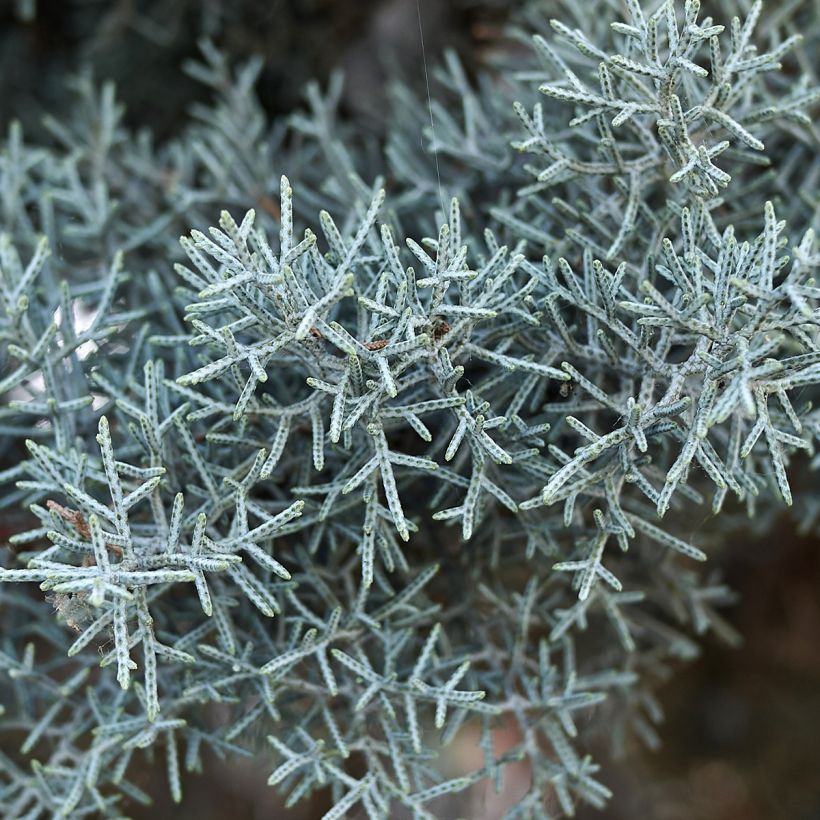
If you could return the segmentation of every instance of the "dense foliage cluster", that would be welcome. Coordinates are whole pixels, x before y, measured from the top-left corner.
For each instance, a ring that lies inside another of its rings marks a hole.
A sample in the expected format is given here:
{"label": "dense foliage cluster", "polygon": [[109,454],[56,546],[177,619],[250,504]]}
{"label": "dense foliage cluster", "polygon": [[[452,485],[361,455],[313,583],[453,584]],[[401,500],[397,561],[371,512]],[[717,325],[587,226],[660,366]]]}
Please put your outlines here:
{"label": "dense foliage cluster", "polygon": [[[770,8],[726,0],[705,18],[697,2],[617,3],[523,3],[512,38],[482,75],[471,80],[453,53],[445,56],[431,103],[396,82],[384,140],[376,143],[338,115],[340,80],[308,88],[306,108],[270,123],[253,93],[259,60],[236,68],[208,42],[190,73],[213,90],[213,104],[196,106],[183,133],[164,143],[124,128],[113,86],[76,78],[71,116],[46,120],[50,140],[29,143],[18,124],[10,125],[0,155],[0,378],[4,515],[16,523],[0,572],[0,584],[0,814],[14,818],[116,816],[147,797],[131,777],[142,759],[165,761],[171,793],[181,800],[180,771],[202,769],[203,753],[270,758],[271,780],[294,803],[320,788],[332,791],[328,820],[349,815],[437,817],[442,799],[488,777],[500,786],[507,763],[526,760],[531,784],[510,817],[571,816],[579,800],[603,807],[610,794],[586,748],[603,725],[618,749],[637,737],[653,746],[660,717],[653,693],[669,666],[696,654],[698,634],[735,635],[718,612],[733,596],[707,566],[707,546],[753,517],[764,524],[785,501],[810,528],[818,511],[816,477],[807,470],[820,435],[820,415],[810,404],[820,382],[820,258],[814,233],[820,165],[811,109],[820,94],[797,29],[815,38],[809,2]],[[466,775],[447,778],[436,758],[468,723],[478,727],[484,764]],[[514,726],[518,745],[499,755],[492,738],[496,726]]]}

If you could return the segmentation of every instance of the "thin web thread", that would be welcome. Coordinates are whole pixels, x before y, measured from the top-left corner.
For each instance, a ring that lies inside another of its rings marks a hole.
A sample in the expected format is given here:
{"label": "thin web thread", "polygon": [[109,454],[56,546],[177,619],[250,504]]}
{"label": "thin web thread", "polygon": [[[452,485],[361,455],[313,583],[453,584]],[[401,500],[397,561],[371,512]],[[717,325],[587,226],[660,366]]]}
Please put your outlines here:
{"label": "thin web thread", "polygon": [[[425,47],[421,11],[420,0],[416,0],[418,22],[419,28],[426,88],[428,107],[433,145],[433,149],[440,202],[443,220],[447,221],[447,211],[445,207],[439,164],[437,140],[436,139],[434,117]],[[422,138],[422,149],[424,148]]]}

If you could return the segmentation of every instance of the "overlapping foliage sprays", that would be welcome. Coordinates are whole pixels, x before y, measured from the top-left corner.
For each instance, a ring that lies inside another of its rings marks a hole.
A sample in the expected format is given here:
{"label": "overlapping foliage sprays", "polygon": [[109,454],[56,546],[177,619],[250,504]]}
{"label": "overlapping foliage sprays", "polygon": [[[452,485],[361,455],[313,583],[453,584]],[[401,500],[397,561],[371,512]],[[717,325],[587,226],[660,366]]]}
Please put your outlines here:
{"label": "overlapping foliage sprays", "polygon": [[[817,39],[809,2],[768,9],[725,0],[706,18],[696,2],[625,3],[625,16],[604,0],[583,4],[529,3],[518,15],[519,46],[498,49],[499,63],[472,84],[452,53],[442,63],[431,132],[426,104],[398,83],[381,154],[335,113],[340,87],[308,89],[306,109],[286,122],[268,122],[252,93],[258,62],[236,68],[208,43],[192,73],[216,94],[176,140],[161,145],[125,129],[112,87],[77,78],[72,115],[47,120],[51,141],[32,145],[14,123],[4,139],[1,163],[0,330],[3,514],[14,530],[0,568],[0,814],[12,818],[118,816],[148,798],[131,776],[146,758],[166,767],[173,799],[181,800],[181,770],[200,771],[204,753],[270,760],[270,780],[293,804],[319,789],[331,790],[327,817],[440,817],[449,798],[465,810],[472,785],[488,777],[500,787],[506,763],[526,760],[530,786],[509,817],[561,817],[582,801],[603,807],[610,795],[586,749],[603,724],[618,748],[635,736],[654,746],[659,712],[652,692],[670,666],[698,651],[694,636],[712,630],[731,641],[735,634],[717,611],[733,597],[710,570],[706,547],[752,518],[764,526],[784,503],[810,528],[817,514],[817,477],[809,473],[820,425],[811,403],[820,382],[817,192],[816,77],[795,30]],[[478,727],[483,764],[449,780],[436,760],[466,725]],[[518,743],[499,757],[492,733],[504,724]]]}

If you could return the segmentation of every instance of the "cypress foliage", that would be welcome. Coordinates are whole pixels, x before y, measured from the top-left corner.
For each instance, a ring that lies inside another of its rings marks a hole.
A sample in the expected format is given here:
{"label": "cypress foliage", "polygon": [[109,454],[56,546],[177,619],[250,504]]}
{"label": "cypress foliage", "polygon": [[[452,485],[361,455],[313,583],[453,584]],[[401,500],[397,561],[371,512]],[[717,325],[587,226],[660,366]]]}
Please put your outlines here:
{"label": "cypress foliage", "polygon": [[[488,777],[500,786],[506,764],[526,759],[532,782],[510,817],[571,817],[579,801],[603,808],[611,794],[588,753],[589,737],[605,725],[616,749],[636,737],[653,746],[660,717],[653,693],[664,668],[696,655],[699,634],[736,638],[719,611],[734,598],[709,565],[709,546],[749,525],[765,528],[785,504],[805,528],[816,527],[819,412],[811,406],[820,382],[820,289],[817,285],[817,133],[810,116],[820,94],[799,30],[817,40],[808,2],[777,9],[724,0],[706,17],[695,0],[616,4],[595,0],[574,20],[571,2],[522,4],[500,63],[472,80],[451,52],[436,70],[430,103],[397,81],[391,87],[387,131],[378,147],[339,114],[340,80],[308,87],[305,106],[288,118],[268,120],[254,93],[260,60],[237,65],[206,41],[188,72],[212,92],[177,136],[157,144],[148,132],[127,130],[113,85],[75,77],[69,114],[44,121],[50,136],[29,141],[18,123],[9,125],[0,154],[0,412],[3,514],[18,526],[0,557],[0,814],[12,818],[119,816],[135,801],[148,801],[131,775],[146,759],[167,768],[170,793],[181,801],[180,772],[202,770],[204,751],[270,761],[270,782],[294,804],[319,789],[330,790],[333,807],[324,817],[436,817],[440,800]],[[449,780],[435,761],[466,725],[478,726],[484,763],[466,775]],[[520,743],[504,755],[493,750],[493,728],[512,722]]]}

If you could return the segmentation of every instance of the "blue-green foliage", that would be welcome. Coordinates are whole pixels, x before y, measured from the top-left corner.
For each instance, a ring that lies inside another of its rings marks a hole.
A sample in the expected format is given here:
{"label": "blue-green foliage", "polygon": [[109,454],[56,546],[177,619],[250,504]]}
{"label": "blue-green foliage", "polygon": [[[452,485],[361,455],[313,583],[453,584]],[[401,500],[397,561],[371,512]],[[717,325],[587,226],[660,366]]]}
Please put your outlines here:
{"label": "blue-green foliage", "polygon": [[[579,800],[603,807],[610,794],[585,750],[584,726],[604,721],[616,748],[635,736],[654,746],[659,713],[652,692],[667,665],[697,652],[692,633],[735,634],[715,610],[732,600],[730,591],[698,564],[745,512],[764,525],[785,500],[810,524],[817,512],[816,479],[804,478],[796,495],[789,474],[807,465],[820,434],[820,416],[809,404],[820,382],[820,294],[816,237],[817,137],[808,114],[819,93],[793,30],[804,11],[800,2],[760,34],[758,3],[740,20],[726,0],[712,19],[699,17],[698,3],[628,4],[624,22],[603,2],[584,4],[585,32],[560,22],[472,86],[453,54],[446,58],[426,152],[417,146],[428,108],[399,84],[383,153],[375,155],[349,125],[334,118],[339,87],[308,89],[308,108],[285,123],[267,122],[252,93],[258,63],[234,71],[210,45],[192,72],[217,92],[176,141],[160,146],[123,128],[112,88],[77,79],[74,117],[47,123],[54,141],[34,147],[13,124],[3,145],[0,344],[5,511],[15,530],[0,579],[40,585],[2,584],[0,811],[6,817],[117,816],[146,795],[128,778],[139,757],[164,758],[173,797],[181,800],[180,769],[201,770],[203,754],[269,756],[273,783],[293,802],[328,787],[335,806],[325,817],[390,817],[401,803],[416,817],[436,817],[438,798],[502,776],[505,763],[525,758],[533,776],[512,817],[570,816]],[[464,777],[445,779],[435,757],[470,721],[479,727],[485,763]],[[521,741],[501,758],[493,750],[492,727],[512,719]],[[536,2],[520,15],[518,34],[544,24]],[[795,59],[797,80],[776,70]]]}

